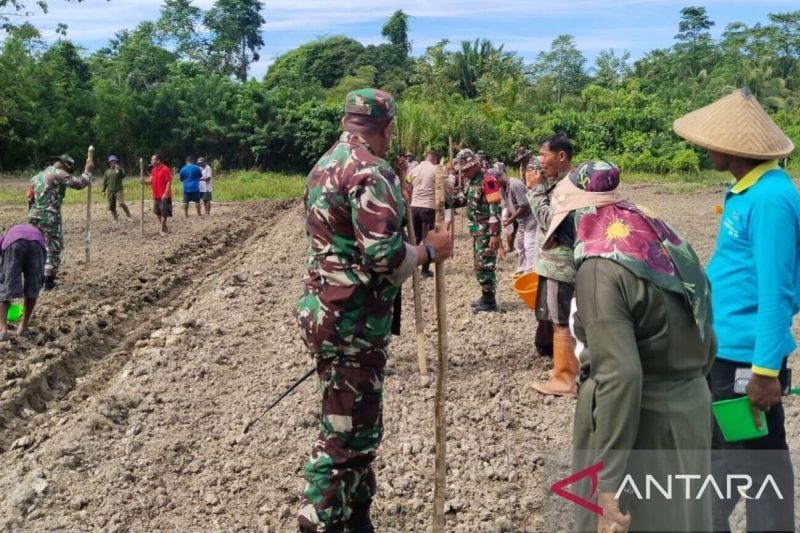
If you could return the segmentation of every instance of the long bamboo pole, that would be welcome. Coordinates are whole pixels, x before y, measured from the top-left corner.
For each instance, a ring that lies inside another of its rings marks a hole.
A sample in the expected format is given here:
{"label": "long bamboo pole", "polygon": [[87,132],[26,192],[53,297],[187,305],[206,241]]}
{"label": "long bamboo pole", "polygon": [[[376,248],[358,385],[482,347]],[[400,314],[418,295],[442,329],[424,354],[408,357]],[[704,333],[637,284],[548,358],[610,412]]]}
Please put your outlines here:
{"label": "long bamboo pole", "polygon": [[[418,362],[421,376],[428,376],[425,349],[425,340],[423,316],[420,291],[420,274],[417,268],[415,268],[412,275],[412,283],[415,314],[415,322],[417,345],[417,350]],[[412,244],[416,244],[416,237],[413,225],[410,206],[407,206],[406,210],[408,233]]]}
{"label": "long bamboo pole", "polygon": [[[444,505],[446,494],[446,412],[445,407],[446,399],[447,357],[448,346],[446,301],[445,264],[443,261],[435,263],[435,296],[438,330],[438,369],[436,381],[435,410],[435,438],[436,442],[433,533],[443,533],[445,525]],[[445,224],[444,217],[445,196],[444,185],[445,173],[443,168],[438,167],[436,177],[436,231],[443,229]]]}
{"label": "long bamboo pole", "polygon": [[140,226],[141,234],[143,237],[145,232],[144,227],[144,201],[145,185],[143,181],[144,177],[144,165],[143,158],[139,157],[140,181]]}
{"label": "long bamboo pole", "polygon": [[[86,224],[85,247],[85,261],[86,265],[89,265],[91,252],[91,219],[92,197],[92,181],[90,181],[87,190],[87,209]],[[94,149],[93,145],[90,145],[87,154],[87,163],[94,160]]]}
{"label": "long bamboo pole", "polygon": [[[455,230],[456,210],[451,208],[450,234],[451,241],[453,245],[452,255],[455,256]],[[453,145],[452,136],[449,136],[449,145],[448,149],[449,153],[449,161],[453,161]],[[458,170],[459,178],[457,186],[460,187],[461,185],[461,172],[462,171]]]}

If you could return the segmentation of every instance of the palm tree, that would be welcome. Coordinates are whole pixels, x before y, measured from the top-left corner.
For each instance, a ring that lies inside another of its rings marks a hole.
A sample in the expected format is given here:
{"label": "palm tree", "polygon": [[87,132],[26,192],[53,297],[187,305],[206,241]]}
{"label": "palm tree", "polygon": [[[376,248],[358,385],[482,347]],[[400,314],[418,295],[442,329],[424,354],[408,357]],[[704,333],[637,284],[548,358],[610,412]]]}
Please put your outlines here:
{"label": "palm tree", "polygon": [[500,75],[507,72],[513,63],[514,55],[503,51],[503,46],[495,47],[490,40],[477,39],[473,41],[463,41],[461,49],[453,54],[450,72],[450,76],[459,83],[459,90],[464,97],[472,99],[477,96],[477,82],[483,75],[491,72]]}

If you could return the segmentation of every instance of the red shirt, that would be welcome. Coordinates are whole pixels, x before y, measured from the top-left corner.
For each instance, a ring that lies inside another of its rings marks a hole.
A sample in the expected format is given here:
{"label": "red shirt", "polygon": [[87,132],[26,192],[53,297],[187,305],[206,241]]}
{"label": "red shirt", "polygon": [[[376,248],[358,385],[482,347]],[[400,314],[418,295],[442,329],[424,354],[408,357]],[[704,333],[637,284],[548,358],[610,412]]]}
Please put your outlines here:
{"label": "red shirt", "polygon": [[171,181],[172,175],[169,167],[163,164],[159,164],[152,169],[151,174],[151,180],[152,198],[160,200],[164,195],[165,189],[167,192],[166,197],[172,199]]}

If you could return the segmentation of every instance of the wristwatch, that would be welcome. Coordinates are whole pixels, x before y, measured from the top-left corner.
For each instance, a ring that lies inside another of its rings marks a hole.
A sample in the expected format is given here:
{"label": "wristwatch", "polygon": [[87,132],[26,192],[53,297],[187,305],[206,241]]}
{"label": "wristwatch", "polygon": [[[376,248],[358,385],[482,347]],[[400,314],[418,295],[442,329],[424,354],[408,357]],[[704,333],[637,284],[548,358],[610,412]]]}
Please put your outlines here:
{"label": "wristwatch", "polygon": [[424,244],[425,247],[427,251],[428,258],[425,264],[425,268],[429,266],[431,262],[435,262],[436,260],[436,254],[435,249],[432,245]]}

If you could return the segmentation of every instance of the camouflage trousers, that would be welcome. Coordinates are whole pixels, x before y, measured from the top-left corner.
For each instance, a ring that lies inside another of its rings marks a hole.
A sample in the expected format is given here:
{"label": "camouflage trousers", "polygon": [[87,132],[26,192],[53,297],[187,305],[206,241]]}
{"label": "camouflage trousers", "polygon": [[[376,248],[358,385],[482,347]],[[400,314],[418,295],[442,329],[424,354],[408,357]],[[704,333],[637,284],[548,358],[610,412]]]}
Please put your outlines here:
{"label": "camouflage trousers", "polygon": [[383,376],[386,354],[382,349],[359,354],[315,358],[322,399],[320,433],[312,449],[304,470],[306,485],[297,522],[303,532],[344,532],[354,507],[369,505],[376,492],[376,479],[371,467],[383,434],[382,417],[382,402]]}
{"label": "camouflage trousers", "polygon": [[482,232],[472,234],[473,242],[473,253],[475,273],[482,292],[495,292],[496,286],[496,275],[495,271],[496,259],[496,252],[489,247],[490,235]]}
{"label": "camouflage trousers", "polygon": [[45,241],[46,252],[45,277],[56,276],[61,263],[61,256],[63,249],[63,233],[61,223],[43,223],[37,220],[28,220],[29,224],[33,225],[39,229],[42,233]]}

